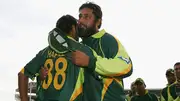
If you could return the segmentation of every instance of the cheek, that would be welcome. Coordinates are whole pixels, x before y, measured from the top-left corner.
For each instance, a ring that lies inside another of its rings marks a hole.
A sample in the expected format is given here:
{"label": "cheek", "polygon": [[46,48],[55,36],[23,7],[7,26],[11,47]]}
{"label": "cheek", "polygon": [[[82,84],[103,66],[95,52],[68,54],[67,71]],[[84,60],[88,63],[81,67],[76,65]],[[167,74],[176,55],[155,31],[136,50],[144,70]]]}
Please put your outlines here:
{"label": "cheek", "polygon": [[91,21],[88,21],[87,26],[88,27],[94,27],[95,24],[93,20],[89,20]]}

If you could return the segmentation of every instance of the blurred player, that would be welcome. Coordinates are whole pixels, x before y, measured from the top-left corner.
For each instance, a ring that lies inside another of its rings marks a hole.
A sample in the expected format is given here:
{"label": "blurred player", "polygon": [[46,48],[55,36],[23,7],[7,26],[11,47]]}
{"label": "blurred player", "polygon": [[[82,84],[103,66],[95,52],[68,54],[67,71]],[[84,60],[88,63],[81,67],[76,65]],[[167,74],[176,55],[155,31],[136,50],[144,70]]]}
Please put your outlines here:
{"label": "blurred player", "polygon": [[136,95],[131,98],[131,101],[159,101],[158,97],[154,94],[149,92],[147,92],[149,91],[144,88],[146,88],[145,81],[144,83],[143,79],[139,78],[137,78],[135,82],[136,87],[137,85],[136,92],[137,90],[137,95]]}
{"label": "blurred player", "polygon": [[175,73],[174,75],[174,70],[173,69],[169,69],[166,71],[166,75],[167,81],[168,83],[166,87],[162,89],[160,99],[161,97],[161,101],[168,101],[168,90],[171,84],[173,84],[176,80]]}
{"label": "blurred player", "polygon": [[[72,50],[64,46],[67,46],[72,47],[72,45],[74,50],[78,49],[82,51],[85,51],[88,55],[88,50],[79,44],[75,39],[77,38],[76,35],[76,28],[77,23],[76,19],[69,15],[64,15],[66,16],[63,16],[58,20],[56,24],[56,28],[51,31],[48,38],[49,46],[48,46],[42,50],[28,63],[25,66],[18,74],[19,75],[18,79],[19,89],[21,101],[28,101],[27,90],[28,78],[32,78],[36,77],[36,73],[37,75],[41,69],[41,67],[44,67],[48,69],[47,77],[46,78],[39,86],[41,90],[39,90],[36,101],[81,101],[82,97],[82,88],[84,80],[83,69],[78,67],[71,62],[70,57],[69,57],[72,51]],[[61,46],[58,46],[58,52],[51,44],[55,45],[59,43],[61,43]],[[60,38],[63,37],[65,38]]]}

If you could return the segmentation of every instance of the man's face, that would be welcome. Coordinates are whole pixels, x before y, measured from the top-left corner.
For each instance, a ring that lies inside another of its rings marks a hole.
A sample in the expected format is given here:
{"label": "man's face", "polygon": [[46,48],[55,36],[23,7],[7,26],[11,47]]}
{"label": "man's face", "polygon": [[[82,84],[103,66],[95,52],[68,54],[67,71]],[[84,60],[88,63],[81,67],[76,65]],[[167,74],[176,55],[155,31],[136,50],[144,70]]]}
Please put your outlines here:
{"label": "man's face", "polygon": [[180,65],[176,65],[174,68],[176,77],[179,81],[180,79]]}
{"label": "man's face", "polygon": [[167,74],[166,77],[169,85],[170,84],[171,84],[175,82],[176,80],[175,75],[171,73]]}
{"label": "man's face", "polygon": [[145,90],[145,86],[142,82],[138,82],[137,84],[136,82],[136,90],[138,94],[141,92],[143,92]]}
{"label": "man's face", "polygon": [[79,13],[80,13],[79,16],[79,21],[78,22],[79,28],[78,32],[79,30],[79,36],[82,37],[88,37],[96,33],[96,24],[95,20],[96,22],[95,17],[93,13],[93,10],[88,8],[84,8],[80,10]]}

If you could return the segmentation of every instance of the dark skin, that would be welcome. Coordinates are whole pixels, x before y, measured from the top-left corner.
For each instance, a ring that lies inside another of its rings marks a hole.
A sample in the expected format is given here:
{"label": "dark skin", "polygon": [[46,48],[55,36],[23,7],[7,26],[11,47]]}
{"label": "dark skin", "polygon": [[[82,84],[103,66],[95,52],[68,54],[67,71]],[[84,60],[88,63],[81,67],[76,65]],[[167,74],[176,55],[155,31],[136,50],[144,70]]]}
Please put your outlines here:
{"label": "dark skin", "polygon": [[176,87],[180,89],[180,65],[176,65],[174,68],[175,72],[175,74],[177,81]]}
{"label": "dark skin", "polygon": [[88,66],[89,64],[89,56],[88,56],[83,52],[76,50],[78,51],[73,52],[72,55],[72,62],[77,65],[80,66]]}
{"label": "dark skin", "polygon": [[[99,26],[101,22],[101,19],[95,20],[95,15],[93,14],[93,10],[89,8],[84,8],[80,10],[79,13],[79,21],[78,19],[79,26],[86,28],[94,27],[97,33],[99,30],[98,26]],[[88,56],[84,53],[80,51],[75,51],[74,53],[73,51],[72,58],[72,62],[77,65],[80,66],[88,66],[89,62],[89,56]]]}
{"label": "dark skin", "polygon": [[19,90],[21,101],[28,101],[28,94],[27,96],[28,90],[28,84],[29,80],[28,82],[28,77],[23,74],[24,73],[19,72],[18,75],[18,84]]}
{"label": "dark skin", "polygon": [[[27,96],[28,92],[28,86],[29,80],[28,82],[28,77],[23,74],[24,73],[19,72],[18,75],[18,84],[20,96],[21,101],[28,101],[28,94]],[[48,68],[42,67],[39,72],[41,81],[43,81],[46,77],[48,73]],[[72,29],[71,30],[68,34],[70,36],[75,39],[76,30],[75,25],[72,25]]]}
{"label": "dark skin", "polygon": [[146,89],[145,88],[146,86],[142,83],[141,84],[140,82],[135,84],[136,86],[136,90],[138,94],[138,95],[143,96],[141,95],[145,95]]}
{"label": "dark skin", "polygon": [[136,86],[134,82],[131,84],[130,96],[132,96],[136,94]]}
{"label": "dark skin", "polygon": [[[101,21],[101,19],[100,19],[96,21],[95,22],[95,17],[93,13],[93,10],[88,8],[82,8],[84,9],[80,10],[79,18],[78,22],[79,26],[85,27],[88,28],[92,27],[94,24],[95,26],[96,31],[97,33],[99,28],[97,27],[100,25]],[[83,52],[76,50],[78,51],[72,52],[72,62],[77,65],[79,66],[83,66],[85,67],[89,65],[89,63],[90,57]]]}
{"label": "dark skin", "polygon": [[176,65],[174,68],[175,72],[175,74],[177,81],[180,81],[180,65]]}
{"label": "dark skin", "polygon": [[[22,73],[20,71],[18,74],[18,84],[19,90],[21,101],[28,101],[28,97],[27,92],[28,94],[28,88],[29,78]],[[41,73],[40,78],[42,81],[46,78],[48,71],[48,69],[46,68],[42,68],[40,71],[40,75]]]}
{"label": "dark skin", "polygon": [[[40,77],[42,81],[45,80],[45,79],[48,74],[48,68],[42,67],[40,71]],[[76,35],[75,36],[76,32],[76,29],[74,25],[73,24],[72,29],[68,35],[75,39]],[[73,61],[77,63],[79,62],[77,61]],[[89,60],[85,60],[84,62],[87,61]],[[79,51],[74,51],[77,52]],[[81,53],[84,54],[86,53]],[[77,57],[79,56],[74,56]],[[73,60],[73,59],[72,58],[72,60]],[[88,62],[86,62],[86,63],[87,63]]]}
{"label": "dark skin", "polygon": [[174,74],[172,73],[167,74],[166,77],[169,85],[170,84],[171,84],[175,82],[176,80],[176,78]]}

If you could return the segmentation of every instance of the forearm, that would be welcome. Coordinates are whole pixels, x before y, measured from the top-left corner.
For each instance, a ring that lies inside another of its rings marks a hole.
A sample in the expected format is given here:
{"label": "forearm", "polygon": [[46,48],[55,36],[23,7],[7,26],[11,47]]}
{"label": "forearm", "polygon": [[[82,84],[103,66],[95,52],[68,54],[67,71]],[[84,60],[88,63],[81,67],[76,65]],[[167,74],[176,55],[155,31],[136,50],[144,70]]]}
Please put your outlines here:
{"label": "forearm", "polygon": [[20,96],[21,101],[28,101],[28,94],[27,96],[28,90],[28,77],[26,77],[23,73],[19,72],[18,75],[18,84]]}
{"label": "forearm", "polygon": [[95,71],[100,74],[102,75],[109,76],[121,76],[122,78],[125,77],[130,76],[132,73],[132,63],[130,59],[129,58],[128,62],[126,62],[123,60],[118,58],[110,59],[99,57],[97,57],[96,66]]}

